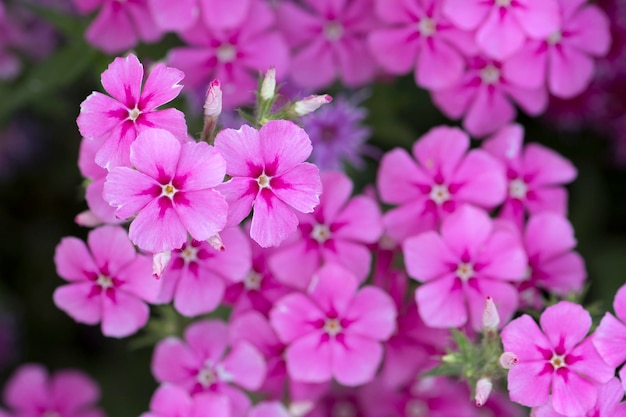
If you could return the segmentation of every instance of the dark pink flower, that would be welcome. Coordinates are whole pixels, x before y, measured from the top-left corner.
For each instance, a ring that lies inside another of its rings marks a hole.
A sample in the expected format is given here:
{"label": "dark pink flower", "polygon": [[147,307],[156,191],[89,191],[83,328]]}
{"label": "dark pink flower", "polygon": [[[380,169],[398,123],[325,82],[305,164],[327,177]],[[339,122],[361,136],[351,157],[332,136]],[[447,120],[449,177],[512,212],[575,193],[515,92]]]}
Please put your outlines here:
{"label": "dark pink flower", "polygon": [[[596,330],[592,341],[603,360],[609,365],[616,368],[626,362],[626,351],[624,348],[626,341],[626,285],[622,285],[617,292],[614,298],[613,305],[615,315],[608,312],[605,314]],[[623,385],[626,386],[626,368],[622,367],[619,373]]]}

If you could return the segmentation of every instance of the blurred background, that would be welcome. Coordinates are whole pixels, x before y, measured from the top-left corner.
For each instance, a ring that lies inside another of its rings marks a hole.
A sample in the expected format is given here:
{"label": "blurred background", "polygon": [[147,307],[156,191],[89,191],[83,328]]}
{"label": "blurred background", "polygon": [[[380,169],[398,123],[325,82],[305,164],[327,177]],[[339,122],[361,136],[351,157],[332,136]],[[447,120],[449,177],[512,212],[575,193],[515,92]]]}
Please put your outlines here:
{"label": "blurred background", "polygon": [[[0,21],[0,387],[18,365],[25,362],[39,362],[51,369],[82,368],[100,383],[103,391],[102,405],[110,416],[135,416],[147,409],[150,397],[157,385],[149,371],[151,348],[134,347],[130,340],[107,339],[101,335],[99,327],[77,324],[52,304],[52,292],[64,282],[56,275],[53,259],[54,248],[64,236],[86,237],[88,230],[74,224],[74,217],[86,208],[77,160],[80,137],[76,124],[80,103],[93,91],[101,91],[100,74],[114,58],[89,46],[82,37],[91,17],[76,14],[69,0],[40,0],[28,7],[24,1],[2,1],[4,8]],[[614,291],[626,281],[626,45],[626,8],[623,2],[606,0],[598,3],[612,18],[613,45],[610,54],[599,62],[596,79],[585,93],[569,101],[552,101],[548,113],[537,119],[519,114],[518,121],[526,128],[526,140],[544,144],[570,159],[579,170],[578,178],[570,187],[570,218],[575,227],[579,250],[587,264],[590,286],[585,302],[601,304],[603,309],[610,309]],[[326,92],[336,97],[343,94],[364,107],[362,124],[370,129],[370,144],[383,151],[398,146],[409,147],[418,136],[438,124],[458,124],[447,120],[433,104],[427,91],[417,88],[412,76],[383,80],[354,92],[344,92],[338,84]],[[162,59],[169,47],[180,43],[176,37],[168,35],[155,44],[138,46],[136,50],[142,61]],[[355,176],[362,187],[375,179],[378,151],[366,158],[366,167]],[[186,112],[191,132],[199,132],[202,125],[197,111],[180,98],[173,104]]]}

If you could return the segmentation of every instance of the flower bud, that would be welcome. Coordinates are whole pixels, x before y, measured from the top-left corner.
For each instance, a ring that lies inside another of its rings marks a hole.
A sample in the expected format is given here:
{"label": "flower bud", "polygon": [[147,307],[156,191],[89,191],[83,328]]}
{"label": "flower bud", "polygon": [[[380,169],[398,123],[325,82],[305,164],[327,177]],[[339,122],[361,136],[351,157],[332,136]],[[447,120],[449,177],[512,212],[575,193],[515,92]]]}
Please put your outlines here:
{"label": "flower bud", "polygon": [[160,279],[161,275],[167,266],[171,257],[171,251],[165,251],[163,252],[157,253],[153,255],[153,278]]}
{"label": "flower bud", "polygon": [[200,139],[203,141],[209,142],[212,134],[216,127],[218,118],[222,111],[222,93],[219,80],[215,79],[210,83],[204,106],[204,124]]}
{"label": "flower bud", "polygon": [[267,71],[261,85],[260,96],[263,101],[268,101],[274,98],[276,87],[276,71],[275,67],[270,67]]}
{"label": "flower bud", "polygon": [[485,404],[492,390],[492,382],[487,378],[483,377],[478,380],[476,384],[476,389],[475,400],[476,406],[481,407]]}
{"label": "flower bud", "polygon": [[325,94],[326,95],[313,95],[306,97],[301,100],[297,101],[294,105],[294,111],[298,116],[302,116],[312,112],[316,110],[323,105],[331,102],[333,98],[329,95]]}
{"label": "flower bud", "polygon": [[500,356],[499,361],[500,366],[504,368],[505,369],[510,369],[517,365],[519,362],[519,358],[514,353],[510,352],[505,352]]}
{"label": "flower bud", "polygon": [[484,329],[489,330],[496,330],[500,322],[500,318],[495,304],[491,296],[487,296],[483,313],[482,318],[482,322]]}
{"label": "flower bud", "polygon": [[103,220],[101,219],[94,213],[90,209],[82,212],[75,216],[74,221],[77,225],[85,227],[94,227],[104,224]]}
{"label": "flower bud", "polygon": [[224,251],[225,247],[221,238],[219,234],[217,234],[207,239],[207,244],[208,242],[210,246],[219,251]]}
{"label": "flower bud", "polygon": [[294,402],[289,405],[288,410],[289,414],[294,417],[301,417],[305,415],[311,411],[315,404],[310,401],[297,401],[299,402]]}

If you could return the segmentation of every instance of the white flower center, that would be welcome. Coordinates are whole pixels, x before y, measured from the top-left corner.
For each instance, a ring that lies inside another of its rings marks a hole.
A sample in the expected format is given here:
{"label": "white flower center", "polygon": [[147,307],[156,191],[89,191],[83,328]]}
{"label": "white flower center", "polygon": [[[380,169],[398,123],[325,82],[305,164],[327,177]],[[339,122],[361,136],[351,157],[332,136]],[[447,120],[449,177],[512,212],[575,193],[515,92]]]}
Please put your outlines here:
{"label": "white flower center", "polygon": [[437,184],[437,185],[432,186],[429,196],[432,201],[439,205],[440,205],[450,200],[451,195],[450,195],[448,187],[445,185],[441,185]]}
{"label": "white flower center", "polygon": [[405,413],[407,417],[425,417],[428,413],[428,408],[426,404],[422,401],[417,399],[410,399],[406,404],[405,409]]}
{"label": "white flower center", "polygon": [[236,57],[237,52],[235,47],[230,44],[226,43],[219,46],[216,51],[216,55],[219,62],[224,63],[228,63],[234,61]]}
{"label": "white flower center", "polygon": [[495,66],[490,64],[483,68],[480,72],[480,78],[484,84],[495,84],[499,82],[500,78],[500,70]]}
{"label": "white flower center", "polygon": [[333,405],[331,412],[331,417],[357,417],[357,411],[354,406],[354,405],[347,401],[339,401]]}
{"label": "white flower center", "polygon": [[162,186],[162,191],[161,196],[165,196],[170,198],[174,198],[173,197],[178,190],[173,186],[171,182],[167,184]]}
{"label": "white flower center", "polygon": [[331,318],[327,318],[324,325],[324,330],[327,334],[331,336],[335,336],[340,333],[341,333],[342,329],[342,327],[339,320],[337,319]]}
{"label": "white flower center", "polygon": [[105,290],[114,286],[113,279],[108,276],[101,274],[99,274],[97,278],[96,283],[98,285],[102,287],[100,288],[105,289]]}
{"label": "white flower center", "polygon": [[550,361],[555,370],[566,366],[565,360],[565,356],[563,355],[558,355],[554,352],[553,356]]}
{"label": "white flower center", "polygon": [[197,376],[197,380],[205,389],[211,386],[218,380],[217,375],[213,367],[208,364],[200,370]]}
{"label": "white flower center", "polygon": [[319,243],[323,243],[331,238],[332,234],[328,226],[324,224],[315,224],[311,233],[310,237],[315,240]]}
{"label": "white flower center", "polygon": [[512,1],[513,0],[496,0],[495,3],[498,6],[506,8],[510,6]]}
{"label": "white flower center", "polygon": [[198,249],[190,245],[188,245],[181,251],[180,255],[187,264],[192,262],[197,261],[197,257]]}
{"label": "white flower center", "polygon": [[470,263],[460,263],[457,268],[456,273],[457,277],[459,277],[462,281],[466,281],[474,276],[475,272],[472,264]]}
{"label": "white flower center", "polygon": [[257,182],[260,188],[270,188],[271,177],[268,176],[264,173],[257,178]]}
{"label": "white flower center", "polygon": [[514,179],[509,182],[509,195],[513,198],[522,200],[526,197],[528,190],[527,184],[523,180],[519,179]]}
{"label": "white flower center", "polygon": [[132,121],[136,121],[139,116],[140,116],[141,112],[136,106],[132,109],[128,109],[128,119]]}
{"label": "white flower center", "polygon": [[423,37],[430,37],[436,32],[437,24],[433,19],[426,17],[424,17],[418,21],[418,29],[420,33]]}
{"label": "white flower center", "polygon": [[247,290],[259,290],[261,285],[262,279],[262,275],[257,272],[253,270],[251,270],[244,279],[244,285]]}
{"label": "white flower center", "polygon": [[562,33],[559,29],[550,35],[546,38],[546,42],[550,45],[554,45],[560,43],[562,39]]}
{"label": "white flower center", "polygon": [[330,21],[326,23],[323,29],[323,33],[325,38],[329,41],[334,42],[340,39],[343,35],[344,27],[338,22],[334,21]]}

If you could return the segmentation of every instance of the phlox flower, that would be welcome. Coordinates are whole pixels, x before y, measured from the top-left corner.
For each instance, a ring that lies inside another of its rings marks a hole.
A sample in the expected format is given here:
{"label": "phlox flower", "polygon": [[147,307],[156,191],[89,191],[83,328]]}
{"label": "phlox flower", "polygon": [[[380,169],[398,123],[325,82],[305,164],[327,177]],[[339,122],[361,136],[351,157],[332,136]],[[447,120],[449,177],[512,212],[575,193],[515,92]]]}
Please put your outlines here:
{"label": "phlox flower", "polygon": [[557,0],[444,0],[443,12],[455,25],[465,30],[476,30],[476,41],[479,47],[490,57],[500,60],[506,59],[522,47],[527,37],[534,39],[543,39],[558,30],[560,21]]}
{"label": "phlox flower", "polygon": [[90,231],[87,240],[87,246],[82,240],[72,237],[64,237],[56,248],[54,259],[58,275],[70,283],[55,289],[53,296],[55,305],[79,322],[89,324],[101,323],[102,333],[107,336],[124,337],[132,334],[145,325],[149,316],[149,309],[145,302],[156,302],[161,283],[152,277],[151,259],[136,252],[124,229],[117,226],[104,226]]}
{"label": "phlox flower", "polygon": [[[598,399],[595,405],[585,416],[602,417],[622,417],[626,416],[626,403],[621,402],[624,396],[624,389],[617,378],[613,378],[608,382],[600,386],[598,390]],[[532,414],[535,417],[563,417],[563,415],[555,412],[551,402],[549,402],[533,409]]]}
{"label": "phlox flower", "polygon": [[383,156],[378,172],[377,187],[382,201],[400,206],[387,212],[384,218],[386,232],[394,241],[401,242],[408,237],[425,230],[432,230],[438,227],[442,219],[457,209],[461,204],[468,203],[487,209],[492,208],[501,203],[505,194],[505,180],[504,175],[496,160],[482,150],[469,150],[470,140],[466,133],[457,128],[440,126],[432,129],[416,141],[412,148],[413,157],[403,149],[394,149]]}
{"label": "phlox flower", "polygon": [[227,285],[234,282],[238,282],[243,280],[250,268],[251,258],[250,246],[247,238],[238,227],[232,227],[219,232],[225,248],[221,251],[212,247],[206,242],[191,240],[187,242],[179,249],[172,251],[172,255],[167,268],[162,275],[163,286],[159,298],[161,302],[169,302],[173,299],[175,309],[183,315],[191,317],[211,312],[221,303]]}
{"label": "phlox flower", "polygon": [[567,192],[563,186],[577,177],[577,171],[572,163],[554,151],[536,143],[531,143],[523,146],[524,129],[519,125],[515,124],[504,127],[482,144],[484,149],[504,164],[508,183],[508,194],[500,213],[500,217],[512,221],[521,229],[524,223],[526,213],[535,214],[546,212],[553,212],[564,217],[567,215]]}
{"label": "phlox flower", "polygon": [[85,33],[86,40],[92,45],[107,53],[112,54],[125,51],[135,46],[139,41],[154,42],[161,38],[162,32],[155,23],[148,7],[148,0],[73,0],[78,12],[85,14],[90,13],[98,9],[98,14]]}
{"label": "phlox flower", "polygon": [[369,51],[366,40],[368,33],[378,24],[374,14],[374,0],[306,0],[299,2],[290,0],[281,3],[277,8],[278,24],[292,50],[292,57],[290,77],[299,86],[316,90],[328,86],[336,79],[340,79],[343,84],[349,87],[356,87],[371,81],[377,69],[376,64]]}
{"label": "phlox flower", "polygon": [[392,299],[377,287],[365,287],[359,290],[356,277],[349,271],[339,265],[328,263],[318,271],[306,293],[293,293],[278,300],[270,314],[270,322],[282,342],[288,345],[285,354],[288,373],[293,380],[304,382],[324,382],[335,378],[341,385],[356,386],[372,380],[383,356],[381,341],[388,340],[395,328],[396,310]]}
{"label": "phlox flower", "polygon": [[227,396],[211,393],[202,393],[192,396],[187,391],[180,387],[175,385],[165,383],[159,386],[153,395],[150,401],[150,411],[144,413],[139,417],[230,417],[230,407]]}
{"label": "phlox flower", "polygon": [[[160,128],[170,131],[181,143],[188,140],[186,123],[183,113],[174,108],[160,110],[156,108],[176,98],[183,86],[179,84],[185,75],[177,69],[158,64],[153,67],[143,85],[144,68],[135,55],[131,54],[123,58],[116,58],[102,74],[101,78],[103,87],[112,97],[95,91],[81,103],[81,110],[76,122],[83,137],[90,139],[105,137],[103,144],[96,154],[95,159],[97,164],[107,169],[122,165],[129,166],[130,146],[140,133],[150,128]],[[114,0],[113,3],[123,4]]]}
{"label": "phlox flower", "polygon": [[541,329],[530,316],[524,315],[510,322],[501,332],[504,351],[515,353],[519,359],[519,363],[508,371],[508,387],[510,399],[523,405],[531,407],[542,406],[550,401],[555,412],[571,417],[585,415],[597,404],[599,385],[607,382],[614,376],[614,368],[604,363],[592,343],[593,336],[586,337],[591,325],[591,316],[579,305],[564,300],[545,309],[540,318]]}
{"label": "phlox flower", "polygon": [[269,259],[269,265],[276,278],[289,286],[301,289],[307,288],[314,273],[324,264],[332,262],[340,265],[352,272],[359,282],[363,282],[371,269],[371,253],[366,245],[376,242],[383,232],[381,213],[376,201],[364,195],[352,197],[353,184],[349,177],[341,172],[327,171],[321,174],[323,192],[320,198],[320,203],[311,214],[299,214],[298,232],[276,249]]}
{"label": "phlox flower", "polygon": [[505,61],[502,68],[504,76],[519,85],[531,89],[543,86],[546,82],[550,92],[557,97],[570,98],[582,92],[591,82],[594,72],[594,57],[606,56],[610,43],[609,20],[599,7],[576,0],[557,0],[560,6],[561,26],[545,38],[526,42],[521,50]]}
{"label": "phlox flower", "polygon": [[257,390],[263,382],[266,374],[266,365],[263,355],[250,343],[243,341],[236,342],[229,347],[229,328],[224,322],[212,320],[204,320],[195,322],[186,328],[184,334],[184,341],[174,337],[164,339],[156,345],[152,360],[152,371],[157,381],[170,383],[181,387],[193,395],[208,392],[225,395],[228,399],[232,417],[243,417],[250,405],[250,399],[238,387],[250,390]]}
{"label": "phlox flower", "polygon": [[465,204],[442,222],[441,232],[428,231],[407,239],[402,246],[408,275],[424,284],[416,289],[415,297],[419,313],[425,324],[435,328],[458,327],[469,323],[473,329],[479,331],[482,327],[482,319],[486,296],[491,296],[496,304],[503,323],[507,322],[516,310],[518,303],[518,294],[512,283],[522,279],[526,271],[527,259],[519,238],[514,230],[494,224],[483,210]]}
{"label": "phlox flower", "polygon": [[175,1],[167,0],[147,0],[148,5],[153,18],[156,24],[163,32],[170,31],[182,31],[188,29],[196,23],[200,14],[200,5],[198,0],[179,0]]}
{"label": "phlox flower", "polygon": [[215,145],[226,161],[226,173],[232,178],[218,188],[225,197],[229,205],[228,224],[232,225],[240,223],[253,210],[250,235],[261,247],[276,246],[298,227],[298,219],[293,210],[305,213],[312,212],[319,202],[321,191],[321,182],[318,169],[315,165],[304,162],[311,154],[311,142],[305,131],[290,121],[278,120],[266,123],[259,131],[245,124],[239,130],[225,129],[219,132],[215,140]]}
{"label": "phlox flower", "polygon": [[62,417],[104,417],[105,413],[95,405],[100,396],[100,390],[96,382],[80,370],[66,369],[49,374],[45,368],[38,364],[24,364],[16,370],[6,383],[3,394],[3,398],[10,411],[5,414],[0,409],[0,416],[15,417],[55,416]]}
{"label": "phlox flower", "polygon": [[221,231],[225,225],[228,206],[222,195],[214,189],[223,180],[225,172],[225,161],[216,149],[204,142],[197,143],[193,142],[182,144],[168,131],[160,129],[150,129],[141,133],[131,146],[130,161],[133,167],[116,167],[108,173],[104,186],[104,198],[108,203],[116,208],[116,216],[125,219],[137,214],[130,224],[129,236],[132,241],[143,250],[154,253],[178,249],[188,240],[188,233],[194,239],[200,241],[206,240]]}
{"label": "phlox flower", "polygon": [[540,114],[546,109],[548,96],[545,87],[530,89],[518,85],[503,74],[501,62],[479,56],[468,59],[468,64],[465,72],[459,81],[448,87],[431,91],[431,96],[434,102],[447,117],[455,119],[463,118],[462,126],[473,136],[480,137],[493,133],[508,123],[512,122],[516,114],[514,103],[518,104],[527,114],[535,116]]}
{"label": "phlox flower", "polygon": [[283,404],[277,401],[264,401],[259,403],[248,412],[247,417],[290,417],[293,415],[287,410]]}
{"label": "phlox flower", "polygon": [[[594,334],[593,343],[603,360],[609,365],[616,368],[626,362],[626,353],[624,348],[626,341],[626,285],[622,285],[618,290],[614,298],[613,307],[615,315],[607,312],[602,319]],[[624,367],[618,372],[625,388],[626,386],[626,368]]]}
{"label": "phlox flower", "polygon": [[403,75],[413,70],[416,85],[428,89],[438,89],[448,87],[461,78],[466,66],[464,55],[474,55],[478,53],[473,37],[473,33],[460,29],[450,22],[442,13],[443,0],[376,0],[376,13],[386,25],[370,33],[368,40],[372,53],[381,67],[393,74]]}
{"label": "phlox flower", "polygon": [[231,109],[241,105],[251,103],[254,99],[259,71],[265,71],[270,67],[275,67],[279,80],[285,76],[289,66],[289,52],[286,42],[275,26],[276,15],[265,0],[202,0],[198,2],[200,9],[199,16],[194,25],[178,34],[187,45],[171,49],[166,59],[169,64],[181,69],[186,75],[186,86],[192,89],[193,94],[203,96],[212,79],[219,79],[222,87],[224,109]]}

